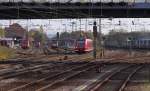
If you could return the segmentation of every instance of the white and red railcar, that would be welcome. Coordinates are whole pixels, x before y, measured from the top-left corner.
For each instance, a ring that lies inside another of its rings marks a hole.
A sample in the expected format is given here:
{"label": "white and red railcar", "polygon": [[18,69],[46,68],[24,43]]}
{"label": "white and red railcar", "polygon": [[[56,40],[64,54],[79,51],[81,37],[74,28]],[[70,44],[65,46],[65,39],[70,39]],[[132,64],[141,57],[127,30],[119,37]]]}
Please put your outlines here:
{"label": "white and red railcar", "polygon": [[76,41],[75,49],[75,52],[79,53],[83,53],[90,52],[93,50],[93,41],[90,39],[84,38],[82,38]]}

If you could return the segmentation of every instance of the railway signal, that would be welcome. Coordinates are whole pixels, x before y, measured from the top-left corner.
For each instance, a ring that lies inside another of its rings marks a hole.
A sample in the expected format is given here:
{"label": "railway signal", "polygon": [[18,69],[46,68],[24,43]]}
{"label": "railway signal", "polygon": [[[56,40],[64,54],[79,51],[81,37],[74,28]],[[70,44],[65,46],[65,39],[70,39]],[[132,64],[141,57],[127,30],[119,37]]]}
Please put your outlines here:
{"label": "railway signal", "polygon": [[59,39],[60,35],[58,31],[57,34],[57,39]]}
{"label": "railway signal", "polygon": [[132,37],[128,37],[127,40],[127,41],[129,44],[129,55],[132,56],[132,42],[133,38]]}
{"label": "railway signal", "polygon": [[96,59],[97,52],[96,51],[96,44],[97,34],[97,30],[96,21],[94,21],[93,30],[93,38],[94,36],[93,47],[94,47],[93,54],[94,59]]}
{"label": "railway signal", "polygon": [[59,54],[59,41],[60,35],[58,31],[56,35],[57,37],[57,54]]}
{"label": "railway signal", "polygon": [[93,30],[93,34],[94,38],[97,38],[97,31],[96,20],[94,23]]}

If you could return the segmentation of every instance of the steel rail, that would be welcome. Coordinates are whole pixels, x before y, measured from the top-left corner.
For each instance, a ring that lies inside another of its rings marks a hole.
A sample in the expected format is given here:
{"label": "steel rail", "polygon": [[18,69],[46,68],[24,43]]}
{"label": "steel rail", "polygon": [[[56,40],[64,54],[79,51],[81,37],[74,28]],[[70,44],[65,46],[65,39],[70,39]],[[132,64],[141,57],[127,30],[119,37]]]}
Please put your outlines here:
{"label": "steel rail", "polygon": [[[133,66],[129,66],[129,67],[119,70],[118,71],[113,73],[106,78],[101,82],[93,88],[87,91],[97,91],[98,89],[98,88],[102,87],[102,85],[108,82],[110,78],[119,73],[123,70],[127,69]],[[126,78],[125,81],[122,85],[118,91],[122,91],[122,90],[126,85],[126,84],[130,78],[135,72],[141,68],[142,68],[142,66],[138,66],[132,73],[130,73],[128,77],[127,76],[127,80]],[[84,90],[83,89],[83,91],[84,91]]]}
{"label": "steel rail", "polygon": [[77,75],[79,75],[79,74],[84,72],[92,68],[96,67],[97,66],[93,66],[89,67],[81,71],[76,72],[64,78],[57,80],[52,83],[45,86],[35,91],[44,91],[49,88],[56,84],[67,80]]}
{"label": "steel rail", "polygon": [[127,78],[123,83],[121,87],[120,87],[118,91],[123,91],[129,81],[130,81],[131,77],[133,77],[136,72],[144,66],[139,66],[141,67],[137,67]]}
{"label": "steel rail", "polygon": [[90,63],[86,63],[86,64],[80,66],[67,70],[63,72],[58,73],[52,76],[49,76],[45,78],[43,78],[33,82],[25,84],[26,85],[19,86],[10,90],[7,91],[17,91],[24,88],[29,87],[37,83],[39,83],[48,79],[53,78],[57,76],[59,76],[65,74],[65,73],[70,72],[74,70],[79,69],[90,65],[88,64]]}
{"label": "steel rail", "polygon": [[[13,74],[9,74],[13,72],[12,71],[9,71],[5,73],[1,74],[0,80],[6,79],[16,76],[24,74],[32,71],[33,70],[40,70],[47,69],[49,65],[50,64],[41,64],[43,65],[39,65],[32,67],[27,68],[16,70],[18,71],[14,71]],[[50,68],[54,67],[56,66],[52,66]],[[5,74],[6,74],[6,75],[5,76]],[[4,75],[4,76],[3,77],[3,75]]]}
{"label": "steel rail", "polygon": [[[94,84],[96,86],[92,87],[94,86],[91,87],[88,87],[88,86],[82,89],[81,91],[94,91],[100,87],[110,79],[110,78],[123,70],[124,70],[130,67],[134,66],[135,65],[131,65],[126,67],[116,70],[118,71],[114,71],[114,72],[110,74],[100,82],[100,81],[95,82],[91,84],[90,85]],[[98,83],[99,84],[97,84],[97,83]],[[95,83],[96,83],[96,84],[95,84]]]}

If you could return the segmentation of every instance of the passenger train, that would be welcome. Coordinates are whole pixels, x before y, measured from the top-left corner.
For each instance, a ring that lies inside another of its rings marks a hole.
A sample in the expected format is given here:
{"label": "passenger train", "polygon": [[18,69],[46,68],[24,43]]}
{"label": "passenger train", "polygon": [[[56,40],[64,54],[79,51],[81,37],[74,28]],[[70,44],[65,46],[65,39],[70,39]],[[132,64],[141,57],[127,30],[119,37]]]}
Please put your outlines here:
{"label": "passenger train", "polygon": [[66,39],[68,40],[64,39],[65,40],[62,39],[58,41],[59,40],[51,40],[50,44],[49,44],[52,49],[55,49],[59,47],[59,48],[64,49],[66,48],[71,50],[77,53],[84,53],[91,52],[93,49],[93,41],[90,39],[84,38],[80,38],[76,40],[72,39]]}
{"label": "passenger train", "polygon": [[127,48],[131,47],[135,49],[150,49],[150,39],[146,39],[144,38],[142,39],[138,39],[130,41],[128,41],[126,46]]}
{"label": "passenger train", "polygon": [[110,48],[117,48],[130,49],[128,48],[137,49],[150,49],[150,38],[142,38],[140,39],[136,39],[129,41],[125,41],[121,43],[120,44],[120,45],[117,43],[113,41],[109,42],[105,42],[105,47]]}
{"label": "passenger train", "polygon": [[81,38],[82,39],[78,39],[76,42],[75,48],[75,52],[79,53],[83,53],[90,52],[93,50],[93,41],[91,39]]}

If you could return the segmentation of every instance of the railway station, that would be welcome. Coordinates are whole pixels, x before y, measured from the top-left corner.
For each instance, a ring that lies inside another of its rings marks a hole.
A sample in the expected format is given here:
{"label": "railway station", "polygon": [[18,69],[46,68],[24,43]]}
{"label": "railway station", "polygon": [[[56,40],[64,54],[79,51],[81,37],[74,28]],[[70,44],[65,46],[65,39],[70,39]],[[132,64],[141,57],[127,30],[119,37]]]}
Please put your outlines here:
{"label": "railway station", "polygon": [[150,91],[150,21],[150,0],[0,0],[0,91]]}

